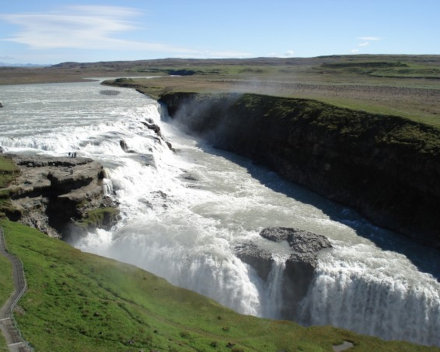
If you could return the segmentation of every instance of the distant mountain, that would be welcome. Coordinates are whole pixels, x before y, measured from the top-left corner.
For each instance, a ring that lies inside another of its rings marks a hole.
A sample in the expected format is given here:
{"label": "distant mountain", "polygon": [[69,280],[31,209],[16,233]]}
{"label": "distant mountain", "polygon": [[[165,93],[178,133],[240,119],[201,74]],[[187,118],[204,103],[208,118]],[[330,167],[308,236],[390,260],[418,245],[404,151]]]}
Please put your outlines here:
{"label": "distant mountain", "polygon": [[33,64],[29,63],[25,64],[15,64],[0,62],[0,67],[41,67],[52,66],[49,64]]}

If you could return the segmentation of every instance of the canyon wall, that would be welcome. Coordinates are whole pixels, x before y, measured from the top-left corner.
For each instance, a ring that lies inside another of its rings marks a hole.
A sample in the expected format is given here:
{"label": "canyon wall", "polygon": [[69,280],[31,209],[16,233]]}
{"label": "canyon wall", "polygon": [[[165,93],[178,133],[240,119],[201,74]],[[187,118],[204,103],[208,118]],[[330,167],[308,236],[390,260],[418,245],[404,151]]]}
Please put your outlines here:
{"label": "canyon wall", "polygon": [[248,94],[219,94],[167,93],[158,100],[167,106],[169,115],[190,133],[201,136],[216,147],[244,156],[275,171],[287,180],[300,184],[330,199],[352,206],[377,225],[402,233],[418,242],[440,249],[440,182],[440,131],[433,127],[395,116],[389,116],[345,109],[312,100],[294,99]]}

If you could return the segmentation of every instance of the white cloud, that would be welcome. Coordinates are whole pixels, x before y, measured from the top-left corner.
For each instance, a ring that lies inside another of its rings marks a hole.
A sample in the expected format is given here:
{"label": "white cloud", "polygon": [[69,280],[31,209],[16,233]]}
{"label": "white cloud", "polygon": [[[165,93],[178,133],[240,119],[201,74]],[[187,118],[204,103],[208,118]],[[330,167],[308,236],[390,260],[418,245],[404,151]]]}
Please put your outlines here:
{"label": "white cloud", "polygon": [[207,50],[203,51],[198,51],[194,50],[193,53],[193,57],[198,58],[244,58],[253,56],[251,55],[253,54],[247,52],[225,51],[211,51]]}
{"label": "white cloud", "polygon": [[118,33],[134,30],[135,28],[128,19],[132,19],[137,13],[131,9],[119,7],[95,6],[76,6],[67,8],[63,11],[56,11],[43,14],[41,13],[29,13],[1,15],[0,18],[6,21],[21,27],[20,31],[12,37],[3,40],[24,44],[36,49],[67,48],[102,49],[114,46],[123,47],[132,44],[128,41],[120,40],[111,37]]}
{"label": "white cloud", "polygon": [[0,15],[0,19],[22,28],[12,37],[0,39],[4,41],[8,41],[26,45],[33,49],[91,49],[121,51],[149,51],[169,53],[173,55],[189,56],[222,57],[250,56],[250,53],[234,52],[208,52],[196,49],[173,46],[167,44],[121,39],[121,35],[139,30],[135,18],[143,14],[135,9],[124,7],[100,6],[68,6],[61,10],[44,13],[25,13]]}
{"label": "white cloud", "polygon": [[359,37],[356,39],[364,41],[378,41],[382,39],[379,37]]}
{"label": "white cloud", "polygon": [[[358,44],[357,45],[357,46],[362,48],[366,47],[370,45],[370,41],[378,41],[382,39],[383,38],[377,37],[358,37],[357,40],[361,40],[362,42]],[[361,51],[358,49],[352,49],[351,52],[354,53],[358,53]]]}
{"label": "white cloud", "polygon": [[281,55],[275,52],[272,52],[266,55],[269,57],[280,58],[286,58],[293,57],[295,53],[293,50],[288,50],[283,54]]}

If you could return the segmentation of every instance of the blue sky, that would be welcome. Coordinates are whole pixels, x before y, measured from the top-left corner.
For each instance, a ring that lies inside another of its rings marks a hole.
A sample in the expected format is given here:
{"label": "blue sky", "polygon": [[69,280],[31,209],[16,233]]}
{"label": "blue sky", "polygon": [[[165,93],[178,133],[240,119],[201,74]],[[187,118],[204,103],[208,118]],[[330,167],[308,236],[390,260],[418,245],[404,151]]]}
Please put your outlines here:
{"label": "blue sky", "polygon": [[173,57],[190,58],[241,58],[269,56],[284,57],[311,57],[323,55],[364,54],[440,54],[440,0],[212,0],[102,0],[88,1],[38,0],[12,0],[3,2],[0,11],[0,62],[51,64],[68,61],[85,62],[124,60],[136,60]]}

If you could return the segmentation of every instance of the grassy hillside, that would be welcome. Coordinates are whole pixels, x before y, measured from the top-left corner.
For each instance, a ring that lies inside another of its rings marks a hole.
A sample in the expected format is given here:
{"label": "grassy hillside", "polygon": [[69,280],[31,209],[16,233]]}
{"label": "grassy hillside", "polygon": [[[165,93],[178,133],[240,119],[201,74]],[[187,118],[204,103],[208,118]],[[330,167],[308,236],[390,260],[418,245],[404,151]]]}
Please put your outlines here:
{"label": "grassy hillside", "polygon": [[[8,259],[4,257],[0,256],[0,306],[4,304],[8,298],[13,292],[12,270],[11,265]],[[2,334],[0,332],[0,351],[8,351],[5,340]]]}
{"label": "grassy hillside", "polygon": [[[0,215],[1,217],[2,208],[9,206],[9,200],[8,195],[1,192],[1,188],[6,186],[14,179],[17,172],[17,168],[11,160],[4,157],[0,155]],[[10,261],[6,257],[0,256],[0,306],[4,304],[14,290],[12,278],[12,269]],[[0,351],[8,351],[5,340],[2,334],[0,334]]]}
{"label": "grassy hillside", "polygon": [[17,167],[11,159],[0,155],[0,189],[5,187],[10,184],[9,183],[13,181],[16,176],[18,172],[18,168]]}
{"label": "grassy hillside", "polygon": [[164,280],[135,267],[97,256],[83,253],[61,241],[47,237],[37,231],[16,223],[1,220],[0,224],[4,230],[10,251],[19,257],[23,262],[29,289],[20,302],[15,315],[24,336],[38,352],[48,351],[138,351],[142,350],[171,351],[332,351],[332,345],[347,340],[354,342],[356,346],[352,351],[439,351],[439,348],[430,348],[402,342],[384,342],[376,338],[362,336],[346,331],[329,327],[317,327],[305,328],[287,321],[274,321],[241,315],[221,306],[215,302],[190,291],[172,286]]}
{"label": "grassy hillside", "polygon": [[15,210],[12,205],[10,201],[10,191],[3,189],[6,187],[18,176],[19,170],[12,160],[4,156],[0,155],[0,216],[4,215],[5,213],[10,214],[14,213]]}

